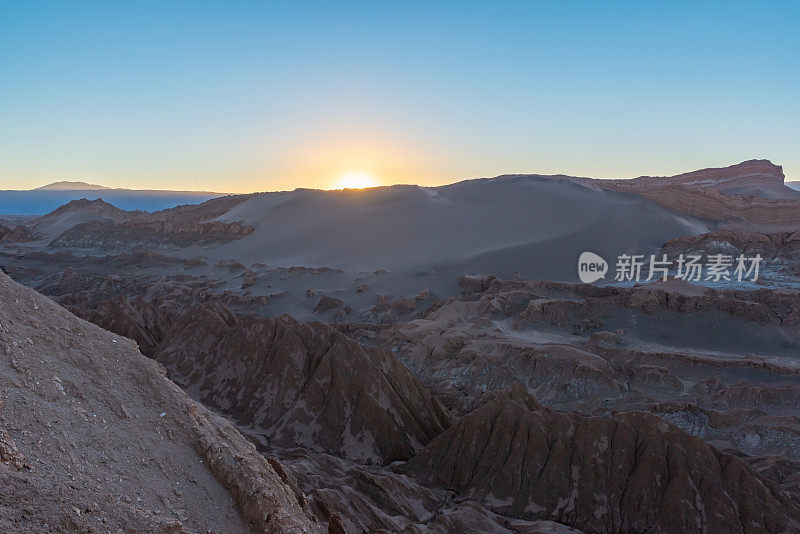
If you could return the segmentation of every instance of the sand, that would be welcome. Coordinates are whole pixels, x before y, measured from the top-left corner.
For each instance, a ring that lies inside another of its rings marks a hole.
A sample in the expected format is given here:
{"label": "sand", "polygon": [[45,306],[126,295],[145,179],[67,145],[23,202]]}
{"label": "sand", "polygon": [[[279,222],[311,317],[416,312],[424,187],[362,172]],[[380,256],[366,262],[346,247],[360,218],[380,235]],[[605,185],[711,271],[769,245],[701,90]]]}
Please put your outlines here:
{"label": "sand", "polygon": [[257,228],[251,235],[213,250],[192,251],[216,260],[234,258],[245,263],[260,262],[273,266],[326,266],[353,271],[373,271],[379,269],[395,271],[441,270],[459,274],[488,271],[509,276],[516,272],[535,278],[576,280],[577,258],[586,249],[600,254],[612,263],[619,253],[648,253],[672,237],[708,231],[708,225],[697,219],[680,216],[635,195],[601,191],[563,179],[531,175],[468,181],[441,187],[396,186],[363,190],[328,191],[306,190],[262,194],[233,208],[218,220],[228,222],[241,221]]}

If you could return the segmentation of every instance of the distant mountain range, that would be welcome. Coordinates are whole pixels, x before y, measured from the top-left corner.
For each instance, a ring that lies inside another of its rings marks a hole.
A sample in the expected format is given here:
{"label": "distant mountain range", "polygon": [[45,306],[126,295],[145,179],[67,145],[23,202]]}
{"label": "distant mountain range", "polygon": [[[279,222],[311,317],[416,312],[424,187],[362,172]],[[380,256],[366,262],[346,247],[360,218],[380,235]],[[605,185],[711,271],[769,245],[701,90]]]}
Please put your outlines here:
{"label": "distant mountain range", "polygon": [[71,201],[82,199],[94,200],[100,198],[124,210],[158,211],[185,204],[195,204],[224,195],[223,193],[200,191],[137,190],[116,188],[76,181],[60,181],[29,190],[0,190],[0,215],[44,215]]}

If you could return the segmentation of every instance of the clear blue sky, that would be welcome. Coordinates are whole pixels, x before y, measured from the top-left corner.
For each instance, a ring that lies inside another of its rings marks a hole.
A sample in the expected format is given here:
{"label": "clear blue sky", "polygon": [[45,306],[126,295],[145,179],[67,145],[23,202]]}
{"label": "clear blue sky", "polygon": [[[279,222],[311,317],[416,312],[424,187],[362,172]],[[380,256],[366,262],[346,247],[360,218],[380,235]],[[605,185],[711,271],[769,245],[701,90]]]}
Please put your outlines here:
{"label": "clear blue sky", "polygon": [[324,187],[345,172],[367,172],[383,183],[439,183],[509,172],[563,173],[599,177],[628,177],[644,174],[661,175],[764,157],[783,165],[788,179],[800,180],[800,2],[298,2],[205,2],[201,1],[47,2],[2,0],[0,4],[0,189],[33,187],[57,180],[81,180],[117,187],[242,191]]}

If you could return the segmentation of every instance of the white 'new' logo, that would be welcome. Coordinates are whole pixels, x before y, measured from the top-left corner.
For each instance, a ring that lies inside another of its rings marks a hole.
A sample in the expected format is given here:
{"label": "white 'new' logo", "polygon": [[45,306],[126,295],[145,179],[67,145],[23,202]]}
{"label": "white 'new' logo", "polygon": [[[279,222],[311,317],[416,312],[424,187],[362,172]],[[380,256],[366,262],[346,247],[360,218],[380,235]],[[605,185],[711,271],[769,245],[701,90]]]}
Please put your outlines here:
{"label": "white 'new' logo", "polygon": [[603,278],[608,271],[608,264],[603,258],[596,254],[591,252],[582,252],[578,261],[578,275],[582,283],[592,283]]}

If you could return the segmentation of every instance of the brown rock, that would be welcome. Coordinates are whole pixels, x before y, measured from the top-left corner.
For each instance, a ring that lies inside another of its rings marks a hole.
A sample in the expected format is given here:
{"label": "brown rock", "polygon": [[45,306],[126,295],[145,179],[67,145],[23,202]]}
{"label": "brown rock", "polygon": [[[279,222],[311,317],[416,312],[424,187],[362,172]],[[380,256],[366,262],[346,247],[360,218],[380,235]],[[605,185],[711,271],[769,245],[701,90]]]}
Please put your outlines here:
{"label": "brown rock", "polygon": [[548,518],[592,532],[787,532],[800,528],[800,506],[769,481],[757,476],[736,458],[720,452],[653,415],[637,412],[622,413],[607,419],[551,412],[541,408],[520,389],[511,389],[457,422],[398,470],[424,482],[470,497],[505,515],[527,519]]}
{"label": "brown rock", "polygon": [[244,425],[253,427],[266,436],[272,445],[289,447],[300,445],[363,462],[385,463],[410,457],[434,436],[450,425],[450,419],[437,400],[431,396],[389,351],[381,349],[366,351],[355,342],[321,322],[301,324],[285,315],[272,319],[240,318],[219,303],[207,306],[197,306],[178,318],[154,357],[166,366],[171,377],[192,395]]}
{"label": "brown rock", "polygon": [[141,297],[135,297],[130,300],[123,296],[119,296],[113,299],[99,302],[95,309],[89,312],[76,311],[87,320],[96,324],[107,330],[136,341],[141,352],[149,357],[153,354],[157,345],[163,340],[165,332],[169,330],[172,319],[160,309],[147,302]]}
{"label": "brown rock", "polygon": [[19,225],[15,226],[13,229],[2,225],[0,225],[0,242],[22,242],[34,240],[35,238],[34,232],[25,226]]}
{"label": "brown rock", "polygon": [[344,303],[341,299],[324,295],[323,295],[313,311],[317,314],[336,309],[341,307]]}

